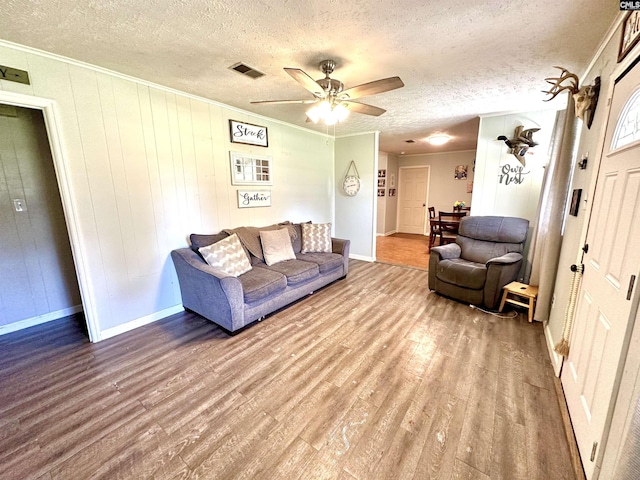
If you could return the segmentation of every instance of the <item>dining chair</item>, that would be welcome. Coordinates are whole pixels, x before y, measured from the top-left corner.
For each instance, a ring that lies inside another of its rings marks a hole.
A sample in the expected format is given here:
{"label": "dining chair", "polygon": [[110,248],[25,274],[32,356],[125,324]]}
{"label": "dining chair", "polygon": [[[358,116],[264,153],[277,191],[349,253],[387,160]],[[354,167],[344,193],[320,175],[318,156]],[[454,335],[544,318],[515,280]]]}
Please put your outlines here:
{"label": "dining chair", "polygon": [[438,225],[440,240],[440,245],[455,242],[456,239],[461,218],[467,215],[468,211],[454,212],[445,212],[439,211],[438,220]]}
{"label": "dining chair", "polygon": [[429,227],[430,231],[429,242],[429,249],[434,245],[436,237],[439,235],[439,223],[436,217],[435,207],[431,206],[432,207],[428,207],[429,215],[429,221],[430,225]]}

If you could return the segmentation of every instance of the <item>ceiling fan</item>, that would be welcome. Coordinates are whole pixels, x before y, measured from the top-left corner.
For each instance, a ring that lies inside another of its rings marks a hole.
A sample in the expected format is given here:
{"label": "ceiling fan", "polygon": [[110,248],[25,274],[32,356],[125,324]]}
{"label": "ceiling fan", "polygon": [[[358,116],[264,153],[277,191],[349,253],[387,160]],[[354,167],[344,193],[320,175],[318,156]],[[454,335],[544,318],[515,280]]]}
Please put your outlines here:
{"label": "ceiling fan", "polygon": [[334,60],[324,60],[318,65],[325,77],[316,81],[300,68],[283,68],[289,75],[306,89],[313,94],[314,99],[255,101],[251,104],[316,104],[307,113],[307,120],[316,123],[322,119],[329,126],[345,119],[350,111],[367,115],[378,116],[382,115],[387,110],[353,100],[360,98],[385,92],[403,87],[404,83],[398,76],[382,79],[363,84],[344,90],[344,84],[339,80],[330,78],[330,74],[334,71],[336,64]]}

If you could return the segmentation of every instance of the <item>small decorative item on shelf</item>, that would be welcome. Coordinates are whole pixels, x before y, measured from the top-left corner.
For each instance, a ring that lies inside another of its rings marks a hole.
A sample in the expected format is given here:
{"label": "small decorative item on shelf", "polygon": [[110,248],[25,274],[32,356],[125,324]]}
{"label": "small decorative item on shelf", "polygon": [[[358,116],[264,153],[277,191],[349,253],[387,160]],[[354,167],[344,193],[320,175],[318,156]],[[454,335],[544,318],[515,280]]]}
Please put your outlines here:
{"label": "small decorative item on shelf", "polygon": [[454,206],[454,211],[460,211],[461,209],[465,207],[465,205],[466,205],[464,201],[455,201]]}

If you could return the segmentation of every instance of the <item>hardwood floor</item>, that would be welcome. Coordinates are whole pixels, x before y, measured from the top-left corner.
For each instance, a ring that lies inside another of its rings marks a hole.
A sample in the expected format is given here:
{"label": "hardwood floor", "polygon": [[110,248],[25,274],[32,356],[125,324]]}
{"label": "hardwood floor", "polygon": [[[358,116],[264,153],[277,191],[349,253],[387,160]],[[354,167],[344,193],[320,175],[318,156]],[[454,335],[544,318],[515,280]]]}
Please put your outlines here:
{"label": "hardwood floor", "polygon": [[499,319],[428,292],[426,271],[352,260],[349,276],[231,338],[198,315],[182,313],[97,344],[90,344],[72,318],[0,337],[0,479],[135,479],[141,478],[282,479],[473,479],[574,480],[541,324],[529,324],[522,313],[517,319]]}
{"label": "hardwood floor", "polygon": [[429,264],[429,237],[423,235],[400,233],[387,236],[380,236],[376,237],[376,259],[378,262],[411,267],[422,269],[427,269]]}

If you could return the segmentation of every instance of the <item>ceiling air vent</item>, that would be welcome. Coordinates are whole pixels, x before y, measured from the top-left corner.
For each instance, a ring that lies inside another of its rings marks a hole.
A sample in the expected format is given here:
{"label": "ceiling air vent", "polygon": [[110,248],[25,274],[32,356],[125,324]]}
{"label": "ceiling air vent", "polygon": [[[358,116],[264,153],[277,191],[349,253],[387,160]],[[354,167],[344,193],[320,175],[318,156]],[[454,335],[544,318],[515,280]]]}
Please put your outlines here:
{"label": "ceiling air vent", "polygon": [[265,75],[265,74],[243,63],[239,62],[239,63],[233,65],[229,68],[249,77],[256,79],[261,77]]}
{"label": "ceiling air vent", "polygon": [[415,140],[409,139],[410,140],[405,140],[406,143],[415,143]]}

